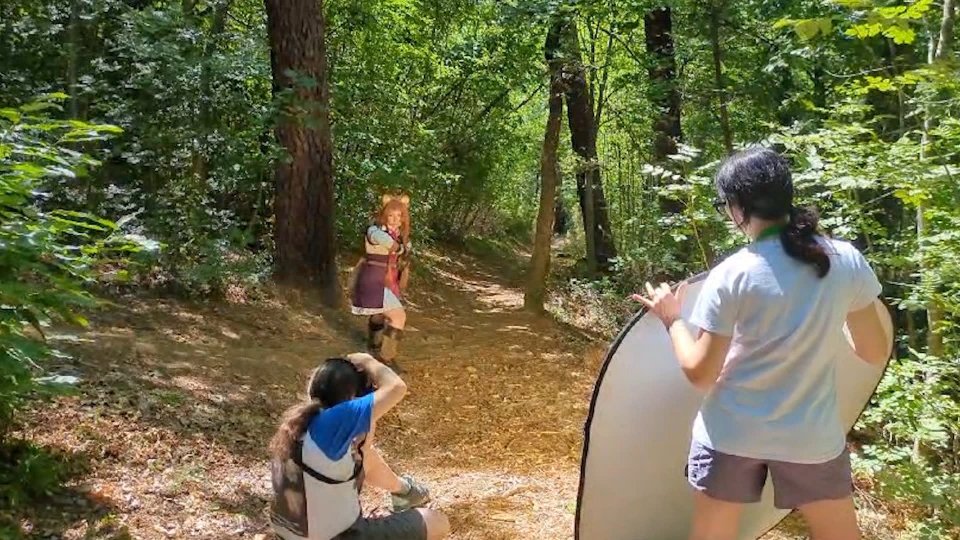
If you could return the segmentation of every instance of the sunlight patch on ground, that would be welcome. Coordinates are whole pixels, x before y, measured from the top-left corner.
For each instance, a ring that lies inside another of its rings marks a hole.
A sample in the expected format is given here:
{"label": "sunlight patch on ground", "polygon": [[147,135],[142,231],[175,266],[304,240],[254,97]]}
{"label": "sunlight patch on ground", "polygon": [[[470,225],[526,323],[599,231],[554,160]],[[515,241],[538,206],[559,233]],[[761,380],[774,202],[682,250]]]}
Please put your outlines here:
{"label": "sunlight patch on ground", "polygon": [[[523,304],[523,295],[521,291],[503,286],[493,281],[488,281],[471,276],[471,278],[456,274],[438,266],[431,270],[443,279],[447,284],[471,295],[480,303],[488,307],[513,309],[522,308]],[[497,311],[485,311],[488,313]]]}

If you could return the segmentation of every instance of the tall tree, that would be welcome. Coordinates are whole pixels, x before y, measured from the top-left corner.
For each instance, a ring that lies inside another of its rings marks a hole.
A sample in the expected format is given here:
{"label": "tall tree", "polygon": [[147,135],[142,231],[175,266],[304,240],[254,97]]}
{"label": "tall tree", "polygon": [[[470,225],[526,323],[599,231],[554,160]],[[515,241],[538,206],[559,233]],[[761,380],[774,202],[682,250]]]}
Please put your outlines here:
{"label": "tall tree", "polygon": [[275,241],[277,278],[288,283],[319,285],[325,305],[336,306],[340,301],[340,290],[336,269],[336,255],[333,159],[329,114],[329,94],[325,39],[325,25],[323,0],[265,0],[274,91],[275,95],[284,94],[285,107],[276,127],[277,138],[288,154],[288,158],[278,161],[275,171]]}
{"label": "tall tree", "polygon": [[[942,7],[942,14],[939,32],[930,37],[928,53],[928,63],[933,64],[943,61],[948,58],[953,39],[955,8],[954,0],[944,0]],[[928,353],[941,358],[945,351],[942,334],[943,310],[937,301],[930,301],[927,305],[928,333]],[[922,201],[917,207],[917,238],[920,257],[922,283],[929,291],[936,269],[932,267],[924,253],[924,243],[928,234],[927,225],[926,205]],[[924,114],[920,152],[921,161],[928,160],[934,116],[931,106],[927,104]]]}
{"label": "tall tree", "polygon": [[723,71],[722,46],[720,38],[720,26],[726,4],[726,0],[712,0],[709,6],[709,30],[712,52],[720,125],[723,136],[725,150],[729,155],[733,150],[733,136],[729,120],[725,80]]}
{"label": "tall tree", "polygon": [[644,24],[646,48],[650,61],[648,72],[651,92],[650,101],[659,111],[653,122],[654,136],[653,152],[655,161],[663,162],[667,156],[676,153],[678,142],[682,139],[681,120],[681,100],[677,82],[675,50],[673,37],[671,8],[666,6],[653,9],[645,14]]}
{"label": "tall tree", "polygon": [[587,67],[583,64],[576,22],[570,17],[557,17],[554,30],[559,33],[565,60],[562,71],[567,107],[567,113],[572,149],[579,156],[581,163],[577,173],[577,187],[584,226],[587,249],[587,263],[591,272],[601,269],[608,269],[611,261],[616,257],[616,250],[602,183],[601,171],[597,154],[597,131],[594,101],[589,88]]}
{"label": "tall tree", "polygon": [[214,122],[212,105],[214,101],[213,84],[213,64],[216,60],[215,56],[225,31],[230,8],[233,0],[222,0],[212,7],[212,17],[210,23],[210,29],[205,37],[205,43],[202,49],[202,62],[200,75],[199,128],[200,137],[199,144],[195,145],[192,163],[193,173],[199,185],[205,185],[209,177],[209,142],[212,134]]}
{"label": "tall tree", "polygon": [[549,273],[553,232],[560,173],[558,162],[558,152],[560,132],[562,123],[563,89],[560,73],[559,33],[557,26],[551,26],[546,39],[544,49],[550,80],[548,88],[548,114],[540,160],[540,170],[541,186],[535,238],[524,298],[525,309],[543,312],[546,293],[546,284]]}
{"label": "tall tree", "polygon": [[[649,58],[648,72],[650,93],[649,98],[651,103],[657,111],[653,124],[653,162],[663,165],[669,155],[676,154],[679,142],[682,138],[681,121],[681,99],[677,83],[676,64],[672,24],[672,12],[670,7],[662,6],[645,13],[644,25],[646,50]],[[660,203],[662,211],[670,213],[679,213],[683,207],[676,201],[669,198],[662,198]]]}

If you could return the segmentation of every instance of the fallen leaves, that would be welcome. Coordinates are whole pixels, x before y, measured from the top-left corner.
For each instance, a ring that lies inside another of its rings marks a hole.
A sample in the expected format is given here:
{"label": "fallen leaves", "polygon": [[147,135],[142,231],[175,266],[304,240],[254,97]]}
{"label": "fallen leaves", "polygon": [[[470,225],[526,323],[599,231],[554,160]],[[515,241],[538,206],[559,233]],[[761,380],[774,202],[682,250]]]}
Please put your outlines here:
{"label": "fallen leaves", "polygon": [[[91,467],[75,480],[76,494],[84,503],[31,514],[35,528],[68,538],[138,539],[197,538],[220,540],[262,538],[268,533],[266,507],[272,495],[265,450],[280,413],[297,399],[307,374],[321,358],[362,348],[362,319],[322,315],[294,302],[269,298],[258,303],[201,305],[168,301],[134,301],[126,310],[102,313],[84,337],[71,345],[85,371],[79,396],[60,399],[55,408],[38,408],[23,434],[40,443],[86,457]],[[433,506],[450,514],[456,540],[560,539],[573,537],[573,516],[567,509],[575,499],[583,422],[600,356],[585,353],[588,339],[570,339],[570,330],[519,310],[521,293],[460,262],[446,266],[440,282],[427,291],[413,291],[418,307],[409,316],[419,331],[406,334],[399,357],[411,392],[399,408],[380,421],[376,442],[394,468],[426,481],[434,495]],[[362,498],[367,511],[382,511],[390,505],[386,494],[366,490]],[[346,319],[354,330],[342,328]]]}

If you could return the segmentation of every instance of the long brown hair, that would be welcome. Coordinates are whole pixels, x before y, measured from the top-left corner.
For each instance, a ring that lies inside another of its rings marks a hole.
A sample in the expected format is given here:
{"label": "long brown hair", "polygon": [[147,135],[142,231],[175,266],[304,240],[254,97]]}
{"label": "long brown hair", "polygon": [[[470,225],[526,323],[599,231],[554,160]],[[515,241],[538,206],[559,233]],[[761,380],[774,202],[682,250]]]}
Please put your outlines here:
{"label": "long brown hair", "polygon": [[401,222],[400,233],[404,242],[408,242],[410,239],[411,228],[409,212],[409,196],[403,195],[393,196],[385,193],[382,198],[382,206],[377,216],[376,221],[379,226],[386,226],[387,222],[387,215],[393,211],[399,211],[401,215]]}
{"label": "long brown hair", "polygon": [[365,385],[364,377],[349,360],[337,357],[327,359],[312,372],[307,384],[307,399],[287,409],[282,416],[278,429],[270,441],[269,450],[273,459],[284,461],[291,458],[296,445],[307,429],[314,416],[324,409],[355,397]]}

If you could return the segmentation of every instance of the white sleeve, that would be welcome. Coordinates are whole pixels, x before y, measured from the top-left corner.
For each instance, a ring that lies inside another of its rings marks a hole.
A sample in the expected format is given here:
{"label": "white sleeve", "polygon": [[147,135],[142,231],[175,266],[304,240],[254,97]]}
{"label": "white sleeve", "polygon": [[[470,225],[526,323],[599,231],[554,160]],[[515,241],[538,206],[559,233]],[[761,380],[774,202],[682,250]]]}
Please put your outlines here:
{"label": "white sleeve", "polygon": [[393,238],[386,232],[375,226],[371,226],[368,230],[368,235],[372,243],[379,245],[388,246],[392,245],[394,242]]}
{"label": "white sleeve", "polygon": [[882,287],[875,273],[863,255],[855,248],[851,246],[852,252],[852,270],[853,282],[850,289],[851,294],[849,311],[856,311],[865,308],[874,302],[882,292]]}
{"label": "white sleeve", "polygon": [[691,323],[705,331],[728,337],[732,337],[739,309],[740,300],[735,289],[735,274],[725,271],[721,268],[717,268],[708,275],[701,289],[697,299],[690,319]]}

